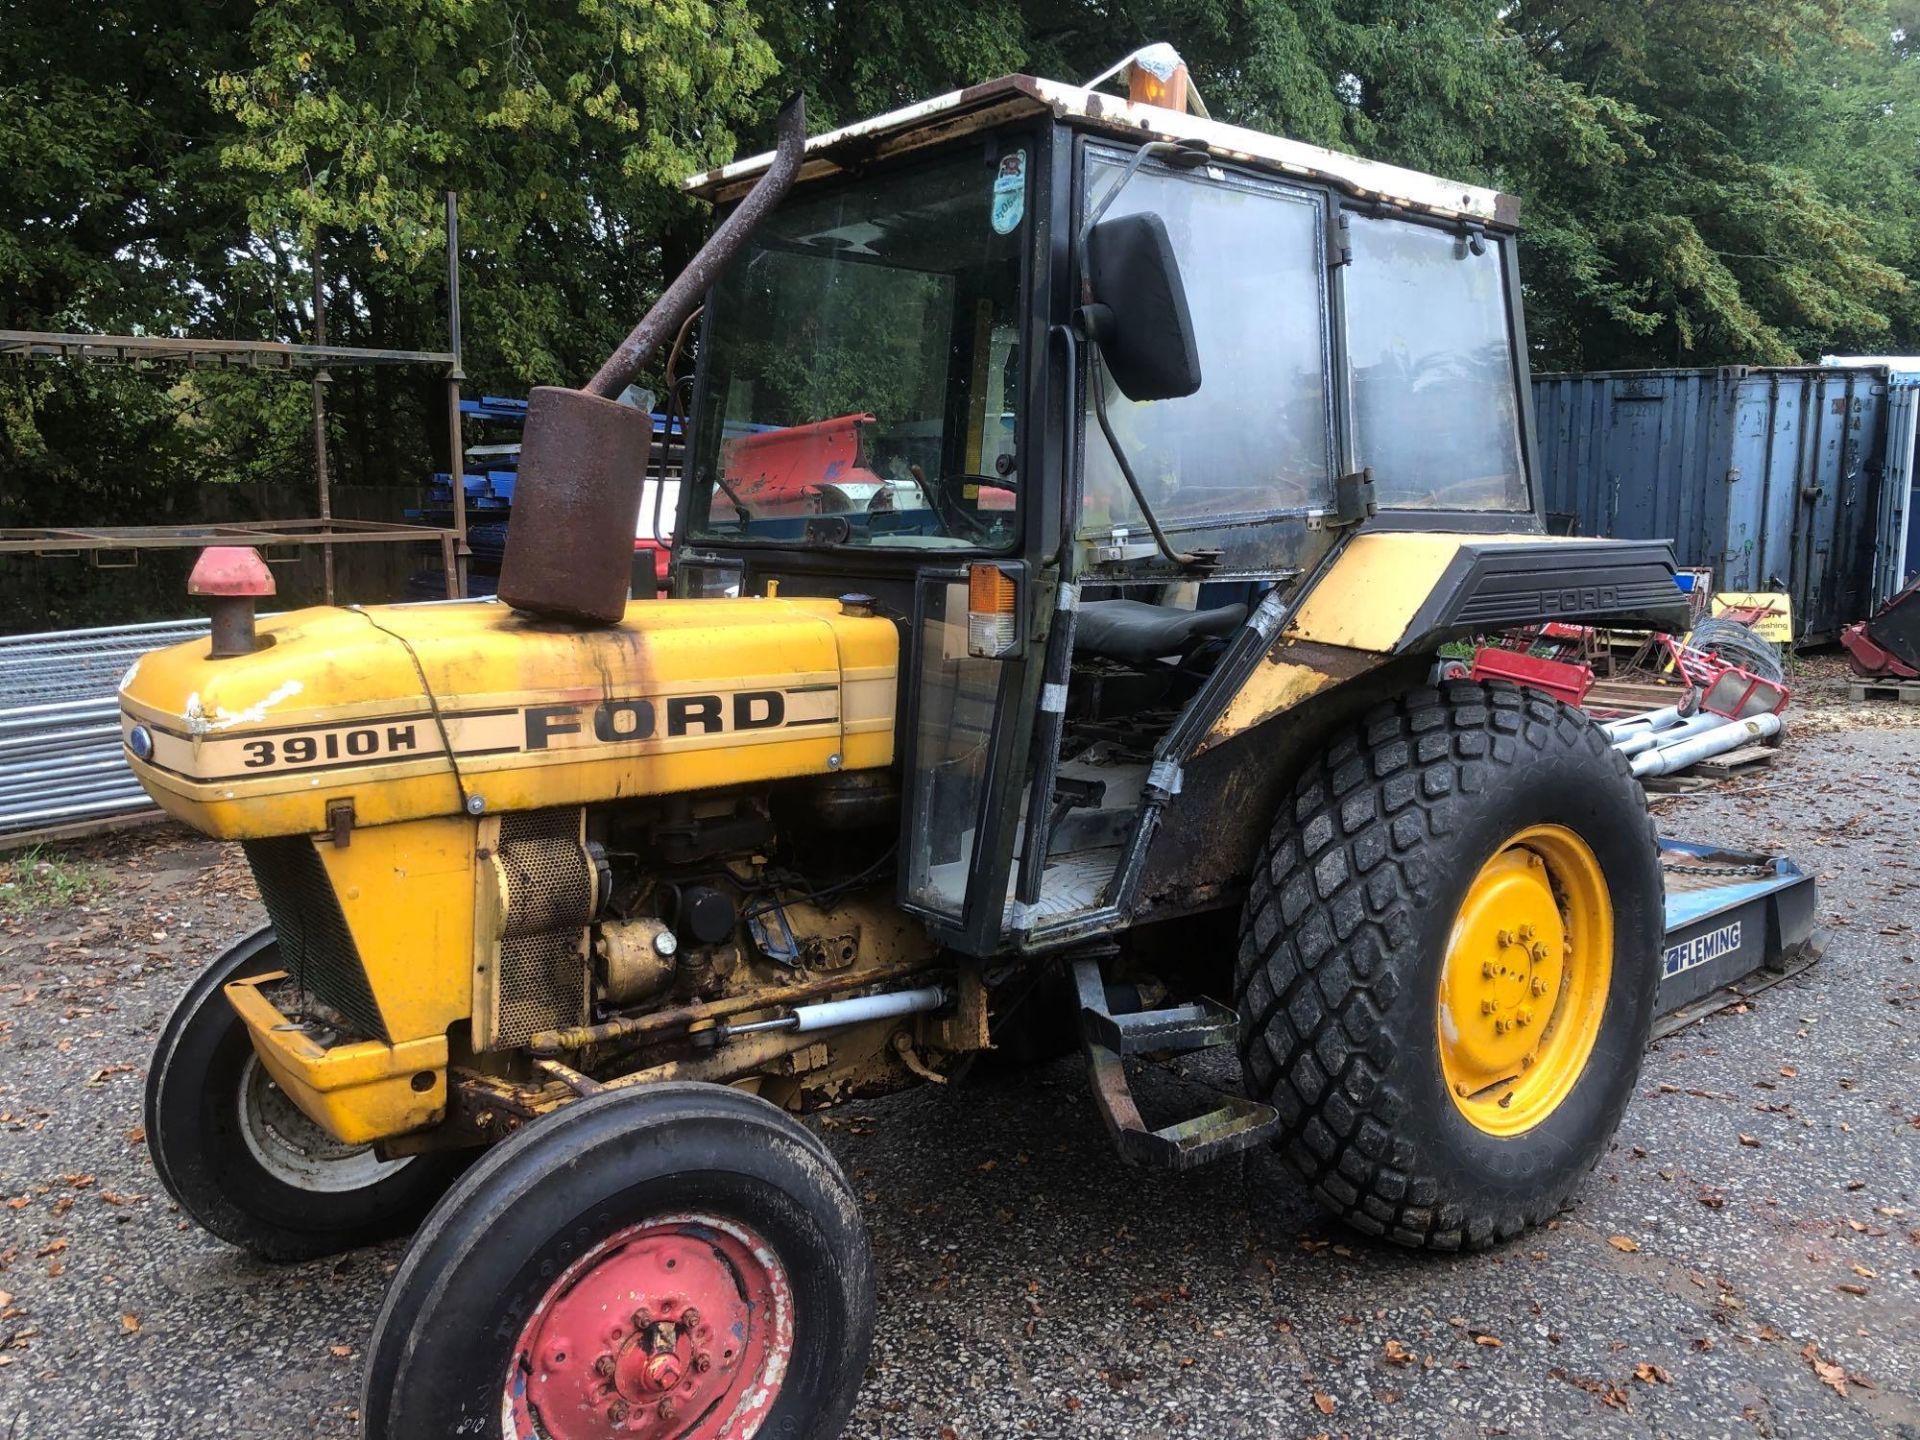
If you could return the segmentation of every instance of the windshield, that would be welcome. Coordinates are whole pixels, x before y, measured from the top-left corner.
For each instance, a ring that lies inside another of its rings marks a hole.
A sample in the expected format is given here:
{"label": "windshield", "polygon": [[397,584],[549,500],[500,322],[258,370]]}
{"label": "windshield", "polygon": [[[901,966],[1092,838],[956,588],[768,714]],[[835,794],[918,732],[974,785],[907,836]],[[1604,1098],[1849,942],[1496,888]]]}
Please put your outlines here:
{"label": "windshield", "polygon": [[918,548],[1004,548],[1014,542],[1020,476],[1013,440],[1019,393],[1018,331],[1021,261],[1030,169],[1024,148],[991,155],[975,149],[960,157],[815,193],[803,189],[769,217],[712,291],[699,366],[701,397],[690,456],[689,536],[710,541]]}

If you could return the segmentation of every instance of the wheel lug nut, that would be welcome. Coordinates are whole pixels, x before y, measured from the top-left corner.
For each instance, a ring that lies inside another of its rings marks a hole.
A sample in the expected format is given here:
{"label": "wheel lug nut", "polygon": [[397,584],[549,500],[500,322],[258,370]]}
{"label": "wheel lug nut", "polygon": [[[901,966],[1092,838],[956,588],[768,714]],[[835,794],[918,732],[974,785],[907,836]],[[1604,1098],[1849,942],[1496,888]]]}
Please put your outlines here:
{"label": "wheel lug nut", "polygon": [[700,1316],[698,1310],[690,1306],[681,1314],[679,1322],[682,1327],[691,1330],[699,1324]]}
{"label": "wheel lug nut", "polygon": [[643,1329],[652,1323],[652,1318],[647,1309],[641,1308],[634,1311],[631,1318],[632,1322],[636,1329]]}
{"label": "wheel lug nut", "polygon": [[1541,996],[1545,994],[1547,987],[1544,978],[1536,977],[1531,981],[1531,992],[1536,996]]}
{"label": "wheel lug nut", "polygon": [[711,1355],[702,1352],[695,1358],[694,1367],[696,1371],[703,1374],[709,1371],[712,1366]]}
{"label": "wheel lug nut", "polygon": [[1497,1002],[1490,1000],[1483,1000],[1481,1004],[1481,1011],[1482,1015],[1493,1015],[1497,1009]]}
{"label": "wheel lug nut", "polygon": [[1483,962],[1481,971],[1483,978],[1492,979],[1496,972],[1496,967],[1492,961]]}
{"label": "wheel lug nut", "polygon": [[670,1401],[662,1400],[658,1405],[656,1413],[662,1421],[671,1422],[675,1416],[675,1411]]}
{"label": "wheel lug nut", "polygon": [[1544,962],[1548,957],[1548,950],[1544,943],[1537,942],[1532,945],[1530,953],[1536,962]]}
{"label": "wheel lug nut", "polygon": [[1497,942],[1500,946],[1504,947],[1513,943],[1513,936],[1511,932],[1503,929],[1497,932]]}
{"label": "wheel lug nut", "polygon": [[630,1409],[628,1402],[620,1398],[616,1398],[610,1404],[607,1411],[608,1419],[615,1424],[621,1424],[627,1419]]}
{"label": "wheel lug nut", "polygon": [[594,1362],[594,1373],[603,1378],[612,1376],[616,1367],[614,1357],[610,1354],[602,1354]]}
{"label": "wheel lug nut", "polygon": [[1499,1019],[1495,1021],[1495,1030],[1496,1034],[1506,1034],[1509,1028],[1509,1022],[1504,1019]]}

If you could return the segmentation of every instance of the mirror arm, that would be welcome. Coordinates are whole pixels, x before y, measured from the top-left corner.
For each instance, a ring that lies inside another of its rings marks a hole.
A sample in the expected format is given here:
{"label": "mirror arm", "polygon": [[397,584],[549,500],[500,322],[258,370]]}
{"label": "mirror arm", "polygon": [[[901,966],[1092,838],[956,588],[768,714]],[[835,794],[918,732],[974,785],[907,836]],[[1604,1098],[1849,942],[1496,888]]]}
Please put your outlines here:
{"label": "mirror arm", "polygon": [[1091,302],[1091,272],[1088,249],[1090,235],[1115,200],[1131,181],[1148,158],[1159,154],[1188,168],[1209,158],[1204,142],[1176,141],[1152,141],[1138,147],[1120,176],[1108,189],[1085,219],[1076,239],[1076,262],[1078,266],[1083,303]]}
{"label": "mirror arm", "polygon": [[[1121,175],[1086,216],[1076,238],[1076,260],[1083,303],[1074,320],[1086,337],[1096,342],[1090,349],[1090,367],[1101,365],[1097,342],[1103,329],[1111,325],[1111,308],[1095,301],[1091,293],[1090,234],[1148,158],[1160,154],[1187,166],[1203,162],[1208,157],[1204,142],[1154,141],[1138,146]],[[1216,561],[1216,556],[1175,550],[1158,522],[1108,417],[1103,373],[1093,375],[1091,384],[1098,423],[1123,477],[1150,530],[1160,553],[1170,562],[1185,569],[1207,569]],[[1069,528],[1069,535],[1077,532],[1077,517],[1068,517],[1074,522]]]}
{"label": "mirror arm", "polygon": [[[1126,483],[1162,555],[1170,562],[1184,569],[1210,569],[1218,560],[1217,554],[1174,550],[1162,528],[1112,427],[1107,410],[1105,376],[1101,373],[1093,376],[1090,385],[1094,398],[1097,421]],[[1100,365],[1097,348],[1092,351],[1094,365]]]}

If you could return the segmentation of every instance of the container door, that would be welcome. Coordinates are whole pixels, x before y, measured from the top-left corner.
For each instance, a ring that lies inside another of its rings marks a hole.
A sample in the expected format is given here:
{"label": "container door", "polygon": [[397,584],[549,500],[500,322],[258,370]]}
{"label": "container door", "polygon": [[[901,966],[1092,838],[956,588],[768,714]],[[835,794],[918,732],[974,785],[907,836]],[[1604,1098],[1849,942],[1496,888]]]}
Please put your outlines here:
{"label": "container door", "polygon": [[1867,612],[1871,613],[1904,586],[1910,570],[1908,555],[1915,483],[1914,464],[1916,417],[1920,417],[1920,389],[1913,384],[1894,383],[1887,395],[1887,435],[1876,527],[1872,592]]}

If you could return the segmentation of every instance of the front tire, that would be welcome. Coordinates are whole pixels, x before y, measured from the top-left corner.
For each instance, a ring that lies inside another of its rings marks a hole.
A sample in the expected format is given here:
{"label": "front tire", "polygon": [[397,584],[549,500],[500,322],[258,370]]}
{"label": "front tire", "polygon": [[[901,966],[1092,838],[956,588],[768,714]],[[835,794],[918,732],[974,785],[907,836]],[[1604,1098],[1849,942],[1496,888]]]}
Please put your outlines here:
{"label": "front tire", "polygon": [[1585,715],[1540,693],[1505,685],[1454,684],[1416,691],[1374,711],[1305,770],[1259,857],[1243,920],[1236,972],[1242,1066],[1249,1093],[1270,1101],[1283,1119],[1279,1146],[1325,1207],[1359,1229],[1415,1248],[1485,1247],[1550,1218],[1603,1153],[1631,1096],[1654,1016],[1664,906],[1655,835],[1638,782]]}
{"label": "front tire", "polygon": [[148,1074],[145,1101],[146,1140],[159,1178],[179,1206],[214,1235],[269,1261],[298,1261],[354,1248],[407,1232],[426,1213],[464,1162],[463,1156],[429,1154],[385,1162],[367,1146],[343,1146],[299,1112],[259,1066],[246,1028],[221,991],[224,984],[282,968],[272,927],[263,927],[223,952],[196,977],[164,1025]]}
{"label": "front tire", "polygon": [[488,1152],[430,1216],[396,1274],[369,1347],[362,1412],[367,1440],[599,1440],[639,1433],[707,1440],[753,1432],[794,1440],[830,1440],[841,1433],[863,1375],[874,1322],[872,1257],[848,1182],[819,1140],[785,1113],[752,1095],[710,1084],[664,1083],[604,1092],[573,1103]]}

